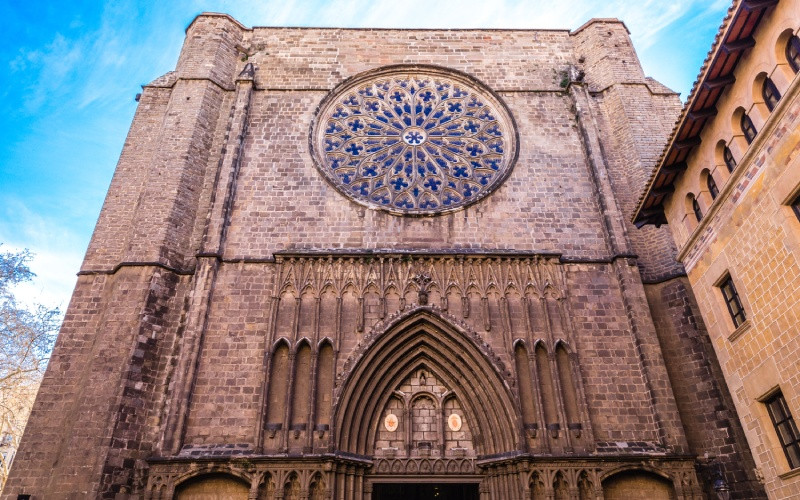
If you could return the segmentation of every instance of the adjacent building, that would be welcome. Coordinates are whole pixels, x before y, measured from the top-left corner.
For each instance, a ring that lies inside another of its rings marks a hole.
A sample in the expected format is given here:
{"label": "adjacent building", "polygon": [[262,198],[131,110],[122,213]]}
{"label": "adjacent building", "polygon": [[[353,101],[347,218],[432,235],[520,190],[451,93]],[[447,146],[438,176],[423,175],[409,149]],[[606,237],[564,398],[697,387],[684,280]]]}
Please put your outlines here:
{"label": "adjacent building", "polygon": [[684,265],[767,492],[773,498],[800,498],[800,434],[796,420],[800,417],[800,157],[800,80],[796,76],[800,67],[800,3],[793,1],[752,2],[736,2],[726,19],[633,218],[640,225],[668,223],[679,251],[678,259]]}

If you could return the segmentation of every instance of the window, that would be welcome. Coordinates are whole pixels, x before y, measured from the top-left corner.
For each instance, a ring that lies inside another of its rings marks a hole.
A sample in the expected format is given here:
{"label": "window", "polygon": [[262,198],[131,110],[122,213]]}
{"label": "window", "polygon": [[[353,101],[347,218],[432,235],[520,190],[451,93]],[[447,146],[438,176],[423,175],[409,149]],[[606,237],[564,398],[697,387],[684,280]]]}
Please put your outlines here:
{"label": "window", "polygon": [[732,173],[735,168],[737,164],[735,159],[729,147],[725,144],[723,152],[724,161],[728,169],[729,173]]}
{"label": "window", "polygon": [[779,391],[764,402],[767,407],[769,415],[779,439],[791,469],[795,469],[800,467],[800,433],[782,393]]}
{"label": "window", "polygon": [[762,85],[762,95],[764,99],[766,105],[770,112],[774,110],[778,103],[781,97],[780,93],[774,83],[771,79],[767,77],[764,81]]}
{"label": "window", "polygon": [[734,325],[737,328],[745,322],[746,316],[739,297],[730,275],[727,275],[720,284],[719,287],[721,291]]}
{"label": "window", "polygon": [[716,199],[719,193],[719,190],[711,174],[712,173],[708,173],[707,178],[707,186],[712,199]]}
{"label": "window", "polygon": [[786,57],[792,69],[796,74],[800,69],[800,39],[796,35],[792,35],[787,42],[786,51]]}
{"label": "window", "polygon": [[800,194],[799,194],[789,203],[799,221],[800,219]]}
{"label": "window", "polygon": [[703,216],[701,209],[697,200],[695,196],[694,195],[690,195],[691,199],[692,207],[695,217],[698,223],[702,220]]}
{"label": "window", "polygon": [[745,112],[742,116],[740,124],[743,132],[748,143],[750,145],[757,135],[757,131],[752,121],[748,115]]}

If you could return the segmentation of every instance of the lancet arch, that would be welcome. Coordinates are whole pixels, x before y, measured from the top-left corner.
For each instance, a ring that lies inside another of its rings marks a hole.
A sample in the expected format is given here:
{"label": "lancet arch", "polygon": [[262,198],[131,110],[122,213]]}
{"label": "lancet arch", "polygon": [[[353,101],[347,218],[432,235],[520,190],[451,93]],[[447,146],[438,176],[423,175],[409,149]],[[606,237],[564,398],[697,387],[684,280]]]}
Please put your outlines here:
{"label": "lancet arch", "polygon": [[490,455],[517,450],[519,445],[516,431],[519,412],[505,376],[505,368],[480,341],[476,335],[449,321],[431,307],[422,307],[409,312],[397,318],[389,325],[371,336],[348,372],[336,394],[334,412],[335,431],[334,442],[337,450],[364,455],[371,453],[382,410],[394,394],[394,389],[413,372],[421,368],[428,370],[452,390],[461,403],[473,430],[476,450],[479,455]]}

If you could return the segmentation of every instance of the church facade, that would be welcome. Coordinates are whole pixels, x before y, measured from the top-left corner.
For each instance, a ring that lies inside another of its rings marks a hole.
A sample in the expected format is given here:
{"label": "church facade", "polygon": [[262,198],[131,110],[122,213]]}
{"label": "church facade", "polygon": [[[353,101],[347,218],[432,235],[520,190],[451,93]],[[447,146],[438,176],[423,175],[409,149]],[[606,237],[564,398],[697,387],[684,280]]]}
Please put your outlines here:
{"label": "church facade", "polygon": [[636,230],[629,219],[680,111],[679,96],[643,74],[624,23],[598,18],[575,30],[396,30],[245,27],[227,15],[205,13],[191,23],[175,70],[145,86],[34,410],[3,498],[240,498],[244,499],[543,498],[765,498],[745,437],[674,243],[665,227]]}

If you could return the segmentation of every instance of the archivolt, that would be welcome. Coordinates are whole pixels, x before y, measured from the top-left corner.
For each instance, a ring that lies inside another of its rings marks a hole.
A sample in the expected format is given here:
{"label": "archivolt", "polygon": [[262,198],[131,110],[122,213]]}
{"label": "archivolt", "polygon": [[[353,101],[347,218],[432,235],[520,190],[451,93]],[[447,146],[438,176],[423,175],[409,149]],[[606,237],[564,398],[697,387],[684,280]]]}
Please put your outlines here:
{"label": "archivolt", "polygon": [[515,401],[502,375],[504,368],[491,360],[491,355],[475,334],[471,334],[443,319],[433,308],[426,307],[404,314],[382,331],[371,336],[371,342],[362,353],[336,392],[334,411],[335,432],[334,441],[338,451],[367,455],[372,453],[374,439],[380,420],[380,413],[396,387],[414,370],[425,367],[454,392],[461,402],[473,427],[476,449],[482,456],[516,451],[519,445],[516,432],[518,413]]}

